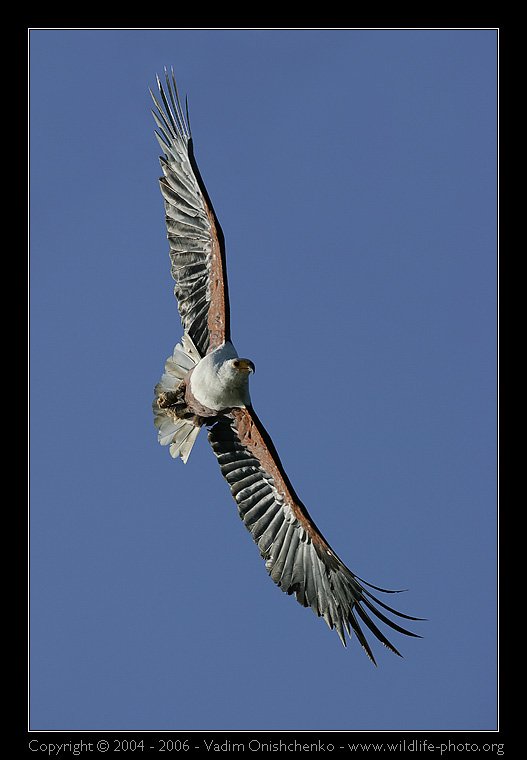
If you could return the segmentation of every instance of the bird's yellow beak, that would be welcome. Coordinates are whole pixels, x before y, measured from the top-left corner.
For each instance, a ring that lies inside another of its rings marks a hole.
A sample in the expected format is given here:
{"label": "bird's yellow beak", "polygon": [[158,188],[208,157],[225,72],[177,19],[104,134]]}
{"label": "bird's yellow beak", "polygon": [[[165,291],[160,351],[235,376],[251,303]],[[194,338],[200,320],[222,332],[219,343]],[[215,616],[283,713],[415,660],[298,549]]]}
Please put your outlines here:
{"label": "bird's yellow beak", "polygon": [[254,363],[250,360],[241,358],[241,359],[236,360],[235,365],[238,369],[245,371],[249,373],[255,373],[255,368]]}

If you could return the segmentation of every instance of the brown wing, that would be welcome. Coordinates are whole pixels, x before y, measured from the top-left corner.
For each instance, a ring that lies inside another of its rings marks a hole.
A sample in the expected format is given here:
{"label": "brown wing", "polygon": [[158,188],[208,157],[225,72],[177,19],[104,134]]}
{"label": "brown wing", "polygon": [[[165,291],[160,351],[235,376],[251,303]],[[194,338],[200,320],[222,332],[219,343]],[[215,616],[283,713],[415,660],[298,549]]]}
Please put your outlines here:
{"label": "brown wing", "polygon": [[384,615],[373,603],[398,616],[412,620],[420,620],[401,613],[386,605],[365,589],[365,585],[380,591],[387,591],[362,581],[349,570],[335,554],[313,522],[294,490],[284,471],[272,442],[252,408],[234,410],[227,416],[220,418],[209,431],[209,439],[238,507],[240,516],[258,546],[271,578],[284,592],[295,595],[299,603],[323,617],[330,628],[335,628],[343,644],[346,645],[344,629],[351,638],[352,630],[370,658],[375,663],[372,651],[360,626],[360,621],[392,652],[400,654],[379,629],[368,613],[369,612],[393,629],[410,636],[418,636],[401,627]]}
{"label": "brown wing", "polygon": [[188,333],[202,356],[217,347],[230,338],[229,304],[226,271],[224,237],[195,161],[189,123],[182,110],[173,73],[171,81],[165,70],[166,92],[158,77],[157,82],[162,103],[151,92],[156,108],[153,113],[159,131],[156,135],[164,154],[160,159],[163,175],[159,182],[165,205],[167,235],[170,245],[171,273],[176,282],[175,293],[184,330]]}

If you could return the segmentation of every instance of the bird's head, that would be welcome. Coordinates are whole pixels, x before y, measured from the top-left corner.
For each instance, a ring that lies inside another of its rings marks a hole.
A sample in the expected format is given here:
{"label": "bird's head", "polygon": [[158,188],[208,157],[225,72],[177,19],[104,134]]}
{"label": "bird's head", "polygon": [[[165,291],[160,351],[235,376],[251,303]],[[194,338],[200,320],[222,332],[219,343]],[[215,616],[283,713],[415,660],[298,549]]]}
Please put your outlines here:
{"label": "bird's head", "polygon": [[251,360],[243,358],[234,358],[230,362],[235,372],[248,376],[255,372],[255,365]]}
{"label": "bird's head", "polygon": [[227,360],[222,365],[218,374],[218,378],[224,389],[225,394],[224,399],[226,407],[248,406],[250,404],[249,385],[249,377],[255,370],[254,363],[250,360],[236,357]]}

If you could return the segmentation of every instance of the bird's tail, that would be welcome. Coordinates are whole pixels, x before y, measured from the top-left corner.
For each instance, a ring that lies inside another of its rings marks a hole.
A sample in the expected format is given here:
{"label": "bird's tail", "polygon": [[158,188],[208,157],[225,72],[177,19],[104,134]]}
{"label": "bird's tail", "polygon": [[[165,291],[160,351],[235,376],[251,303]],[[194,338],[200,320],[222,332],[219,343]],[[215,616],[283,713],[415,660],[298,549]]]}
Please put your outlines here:
{"label": "bird's tail", "polygon": [[201,426],[195,423],[192,418],[184,419],[185,407],[184,395],[185,391],[185,385],[183,381],[187,374],[201,359],[199,352],[188,334],[184,334],[180,342],[175,347],[172,355],[167,360],[165,364],[165,371],[160,381],[155,388],[155,397],[153,402],[154,422],[158,430],[158,440],[161,445],[169,445],[170,455],[175,458],[179,456],[186,463],[199,432]]}

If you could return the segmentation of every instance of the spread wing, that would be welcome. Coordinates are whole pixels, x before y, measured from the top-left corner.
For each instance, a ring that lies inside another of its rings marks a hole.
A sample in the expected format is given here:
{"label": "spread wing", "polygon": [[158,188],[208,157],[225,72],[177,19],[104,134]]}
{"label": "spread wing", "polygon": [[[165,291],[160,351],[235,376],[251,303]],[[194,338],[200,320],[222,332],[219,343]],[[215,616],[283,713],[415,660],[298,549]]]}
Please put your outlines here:
{"label": "spread wing", "polygon": [[346,645],[344,629],[351,638],[353,632],[370,658],[375,663],[373,654],[361,627],[361,622],[381,642],[395,654],[400,654],[388,640],[371,617],[373,615],[394,630],[410,636],[417,636],[388,618],[379,607],[397,616],[411,620],[420,620],[398,612],[375,597],[365,586],[389,593],[396,593],[370,585],[354,575],[336,555],[323,537],[294,491],[284,471],[272,442],[252,408],[233,409],[230,414],[219,418],[209,432],[209,440],[238,507],[240,516],[258,546],[271,578],[285,593],[294,594],[301,605],[311,608],[317,616],[322,616],[331,629],[335,628],[343,644]]}
{"label": "spread wing", "polygon": [[157,77],[160,100],[151,92],[156,108],[152,111],[158,128],[156,136],[164,154],[160,159],[163,175],[159,180],[165,206],[167,233],[170,246],[171,272],[176,282],[175,293],[183,326],[202,356],[230,339],[228,289],[226,275],[224,237],[195,161],[189,123],[182,110],[173,73],[170,79],[165,69],[166,90]]}

